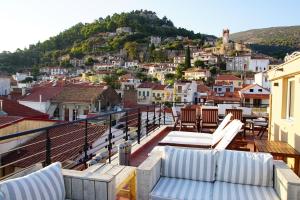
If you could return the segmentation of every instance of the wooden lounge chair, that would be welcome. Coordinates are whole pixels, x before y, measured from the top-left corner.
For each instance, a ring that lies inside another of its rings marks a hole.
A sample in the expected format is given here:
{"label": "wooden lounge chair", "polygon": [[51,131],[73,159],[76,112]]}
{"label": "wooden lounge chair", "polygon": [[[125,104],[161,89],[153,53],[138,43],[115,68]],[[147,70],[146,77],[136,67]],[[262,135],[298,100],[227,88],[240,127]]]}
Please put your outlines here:
{"label": "wooden lounge chair", "polygon": [[[239,131],[240,131],[243,124],[238,120],[234,120],[228,124],[221,132],[220,134],[224,135],[222,136],[220,140],[218,140],[212,137],[197,137],[190,135],[174,137],[166,137],[161,141],[159,143],[160,146],[177,146],[182,147],[203,148],[213,148],[217,146],[219,147],[217,148],[225,148],[232,142]],[[219,146],[217,144],[221,143]]]}
{"label": "wooden lounge chair", "polygon": [[218,109],[203,108],[201,114],[201,130],[200,130],[201,132],[203,128],[217,128],[218,124]]}
{"label": "wooden lounge chair", "polygon": [[232,120],[236,119],[242,121],[243,121],[243,110],[241,109],[226,109],[225,113],[226,115],[230,113],[232,114]]}
{"label": "wooden lounge chair", "polygon": [[182,107],[180,116],[179,119],[180,117],[179,123],[180,121],[180,130],[181,130],[183,126],[192,126],[196,129],[198,129],[197,126],[198,128],[197,124],[198,122],[197,118],[197,114],[196,109],[190,108],[183,108]]}

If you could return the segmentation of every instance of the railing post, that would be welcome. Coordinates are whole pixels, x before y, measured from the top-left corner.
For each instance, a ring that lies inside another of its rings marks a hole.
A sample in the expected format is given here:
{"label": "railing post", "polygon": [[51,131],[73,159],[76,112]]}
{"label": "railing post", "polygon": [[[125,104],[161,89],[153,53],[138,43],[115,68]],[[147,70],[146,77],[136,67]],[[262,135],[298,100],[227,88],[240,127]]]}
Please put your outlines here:
{"label": "railing post", "polygon": [[126,111],[125,116],[125,141],[129,140],[128,139],[128,111]]}
{"label": "railing post", "polygon": [[161,123],[161,107],[162,109],[161,104],[160,102],[159,107],[159,122],[158,126],[160,127]]}
{"label": "railing post", "polygon": [[88,121],[86,118],[85,123],[85,134],[84,139],[85,139],[84,143],[85,141],[84,146],[84,160],[85,166],[88,159]]}
{"label": "railing post", "polygon": [[46,153],[45,166],[47,166],[51,164],[51,140],[49,134],[49,129],[46,129]]}
{"label": "railing post", "polygon": [[147,106],[146,117],[146,134],[148,137],[148,130],[149,126],[148,128],[149,123],[148,125],[149,121],[149,106]]}
{"label": "railing post", "polygon": [[165,110],[166,106],[164,104],[163,107],[163,124],[166,125],[166,114]]}
{"label": "railing post", "polygon": [[153,121],[153,126],[155,126],[156,116],[156,112],[155,114],[156,108],[154,103],[154,108]]}
{"label": "railing post", "polygon": [[109,118],[109,131],[108,140],[109,144],[108,145],[109,163],[111,163],[111,156],[112,144],[111,139],[112,141],[112,133],[111,129],[112,125],[112,116],[110,113]]}
{"label": "railing post", "polygon": [[137,132],[137,134],[138,138],[137,136],[138,142],[138,144],[140,144],[141,134],[141,115],[140,108],[138,108],[138,123],[137,127],[138,125],[137,129],[138,127]]}

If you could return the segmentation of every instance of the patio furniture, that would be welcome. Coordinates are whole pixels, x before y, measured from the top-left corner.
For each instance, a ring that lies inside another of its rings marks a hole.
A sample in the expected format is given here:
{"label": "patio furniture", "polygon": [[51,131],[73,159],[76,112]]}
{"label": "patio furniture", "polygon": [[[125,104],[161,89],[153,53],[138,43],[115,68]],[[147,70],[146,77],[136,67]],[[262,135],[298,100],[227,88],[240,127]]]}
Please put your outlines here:
{"label": "patio furniture", "polygon": [[241,109],[226,109],[225,114],[226,115],[228,115],[230,112],[232,115],[232,120],[235,119],[242,121],[243,121],[243,110]]}
{"label": "patio furniture", "polygon": [[218,109],[212,108],[214,109],[206,108],[202,108],[201,115],[201,119],[200,132],[201,132],[203,128],[215,128],[217,127],[219,122],[218,117]]}
{"label": "patio furniture", "polygon": [[179,116],[180,130],[181,130],[183,126],[192,126],[196,129],[198,130],[198,125],[197,114],[196,109],[190,108],[182,108],[181,111],[180,118]]}
{"label": "patio furniture", "polygon": [[255,140],[254,142],[255,146],[254,147],[255,149],[253,150],[260,152],[264,152],[272,154],[273,156],[283,158],[285,161],[287,157],[294,158],[295,163],[294,166],[294,172],[299,175],[300,175],[299,168],[300,157],[300,153],[296,151],[293,147],[288,144],[289,143],[278,141],[258,140]]}
{"label": "patio furniture", "polygon": [[239,121],[234,119],[231,123],[226,126],[226,127],[216,134],[214,134],[210,137],[204,136],[199,134],[200,136],[191,135],[191,132],[186,135],[182,134],[180,135],[176,134],[176,133],[168,137],[167,135],[163,140],[161,140],[158,144],[161,146],[175,146],[182,147],[203,148],[211,148],[226,149],[233,141],[235,137],[240,130],[243,124]]}
{"label": "patio furniture", "polygon": [[[110,200],[115,200],[117,194],[126,194],[130,196],[134,199],[136,195],[136,184],[135,180],[136,174],[136,169],[135,167],[98,163],[82,171],[65,169],[61,169],[61,164],[58,162],[50,165],[44,168],[40,165],[35,165],[27,169],[21,171],[5,180],[0,182],[0,200],[25,200],[23,199],[33,200],[49,199],[58,200],[70,199],[87,200],[97,200],[101,199]],[[124,189],[126,186],[126,192]]]}
{"label": "patio furniture", "polygon": [[254,136],[254,132],[257,128],[259,130],[257,135],[261,140],[268,127],[268,119],[266,118],[261,118],[257,119],[254,119],[252,122],[252,131]]}
{"label": "patio furniture", "polygon": [[224,150],[220,151],[212,150],[203,150],[183,148],[167,147],[160,153],[150,155],[137,169],[137,197],[142,200],[155,199],[161,200],[166,199],[188,200],[192,199],[207,200],[213,199],[218,200],[234,200],[243,199],[254,200],[299,199],[300,187],[300,179],[281,161],[275,161],[270,154]]}

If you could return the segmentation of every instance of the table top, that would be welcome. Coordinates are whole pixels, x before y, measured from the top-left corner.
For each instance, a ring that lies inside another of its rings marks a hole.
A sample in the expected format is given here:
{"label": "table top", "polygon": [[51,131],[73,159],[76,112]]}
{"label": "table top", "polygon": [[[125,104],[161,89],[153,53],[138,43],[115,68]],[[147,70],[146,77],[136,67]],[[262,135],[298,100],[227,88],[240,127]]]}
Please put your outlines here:
{"label": "table top", "polygon": [[279,141],[258,140],[257,140],[255,140],[255,145],[257,149],[260,152],[264,152],[279,155],[293,157],[300,157],[300,154],[291,146],[288,143]]}

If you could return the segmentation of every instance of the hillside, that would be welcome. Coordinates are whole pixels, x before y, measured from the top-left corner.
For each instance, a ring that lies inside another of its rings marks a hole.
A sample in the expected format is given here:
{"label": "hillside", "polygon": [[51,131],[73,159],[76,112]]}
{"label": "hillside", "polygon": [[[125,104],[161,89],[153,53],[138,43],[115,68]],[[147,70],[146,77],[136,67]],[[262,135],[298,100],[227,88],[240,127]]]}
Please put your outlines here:
{"label": "hillside", "polygon": [[[45,41],[30,45],[28,49],[19,49],[15,52],[4,52],[0,53],[0,71],[7,71],[11,73],[24,68],[28,68],[45,66],[63,64],[59,61],[59,57],[67,55],[71,58],[81,58],[88,55],[96,55],[106,53],[118,53],[123,48],[133,55],[129,56],[134,59],[141,49],[149,49],[150,36],[160,36],[163,40],[170,37],[182,36],[192,39],[193,44],[200,45],[207,36],[182,28],[175,27],[171,20],[165,17],[159,18],[154,12],[145,10],[140,10],[127,13],[115,14],[104,18],[100,18],[91,23],[79,23],[55,36]],[[164,49],[183,49],[183,43],[178,41],[173,41],[164,43]],[[132,30],[132,34],[128,34],[124,33],[111,36],[107,36],[108,33],[115,33],[118,27],[130,27]]]}
{"label": "hillside", "polygon": [[249,45],[253,50],[270,55],[276,57],[283,57],[287,53],[300,49],[300,26],[290,26],[286,27],[275,27],[259,29],[255,29],[236,33],[230,34],[230,39],[237,42],[242,41],[249,44]]}

